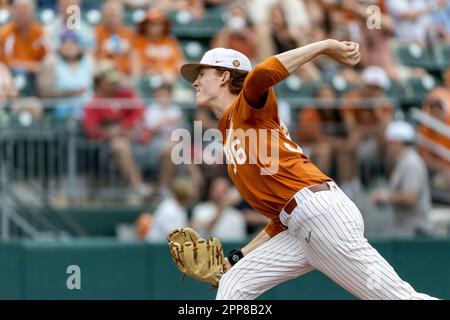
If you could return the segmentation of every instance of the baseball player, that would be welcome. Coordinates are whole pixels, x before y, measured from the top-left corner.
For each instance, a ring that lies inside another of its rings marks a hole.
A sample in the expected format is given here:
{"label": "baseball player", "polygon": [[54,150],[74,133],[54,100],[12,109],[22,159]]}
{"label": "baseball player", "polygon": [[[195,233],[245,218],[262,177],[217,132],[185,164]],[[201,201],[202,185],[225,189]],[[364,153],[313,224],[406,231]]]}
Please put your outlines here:
{"label": "baseball player", "polygon": [[[272,220],[267,227],[242,249],[235,249],[228,256],[226,273],[221,277],[216,299],[254,299],[275,286],[313,270],[318,269],[352,294],[361,299],[434,299],[427,295],[416,292],[409,284],[401,279],[390,265],[364,238],[364,223],[359,209],[340,189],[333,180],[324,174],[303,154],[302,149],[291,140],[279,117],[277,102],[273,87],[309,61],[323,54],[345,66],[355,66],[360,60],[359,44],[329,39],[311,44],[270,57],[252,69],[249,59],[241,53],[231,49],[215,48],[205,53],[200,63],[189,63],[181,66],[181,75],[194,86],[198,107],[211,109],[219,119],[218,127],[224,138],[223,143],[230,177],[245,200],[254,208]],[[246,143],[245,133],[253,131],[271,131],[265,136],[260,134],[258,144]],[[271,157],[260,154],[263,149],[271,150]]]}

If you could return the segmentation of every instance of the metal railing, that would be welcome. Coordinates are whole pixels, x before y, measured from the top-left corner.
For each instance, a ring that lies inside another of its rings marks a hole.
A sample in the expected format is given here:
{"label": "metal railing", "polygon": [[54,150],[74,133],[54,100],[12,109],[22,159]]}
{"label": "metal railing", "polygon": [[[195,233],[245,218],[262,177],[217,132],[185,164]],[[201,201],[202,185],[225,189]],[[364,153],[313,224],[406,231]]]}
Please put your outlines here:
{"label": "metal railing", "polygon": [[[34,237],[43,236],[76,236],[86,234],[85,230],[69,216],[52,208],[67,205],[89,205],[112,201],[123,201],[129,190],[128,184],[122,176],[107,142],[93,141],[86,138],[80,119],[70,118],[60,118],[53,115],[53,108],[59,100],[42,100],[46,115],[40,119],[35,119],[26,111],[0,114],[0,164],[1,182],[0,186],[1,236],[6,237],[14,232],[12,225],[21,230],[19,233]],[[328,101],[298,98],[294,100],[287,100],[290,104],[288,112],[291,118],[291,137],[296,129],[296,116],[298,111],[308,106],[313,106],[318,109],[331,108],[339,108],[340,99],[336,99],[332,105]],[[70,233],[61,233],[55,223],[33,209],[43,207],[53,210],[58,221],[66,226]],[[192,119],[196,108],[192,101],[180,99],[178,103],[187,119]],[[146,181],[157,179],[158,170],[149,170],[143,174]],[[366,100],[365,102],[353,107],[366,108],[378,107],[377,101]],[[144,104],[149,105],[152,99],[144,100]],[[341,122],[336,126],[343,126]]]}

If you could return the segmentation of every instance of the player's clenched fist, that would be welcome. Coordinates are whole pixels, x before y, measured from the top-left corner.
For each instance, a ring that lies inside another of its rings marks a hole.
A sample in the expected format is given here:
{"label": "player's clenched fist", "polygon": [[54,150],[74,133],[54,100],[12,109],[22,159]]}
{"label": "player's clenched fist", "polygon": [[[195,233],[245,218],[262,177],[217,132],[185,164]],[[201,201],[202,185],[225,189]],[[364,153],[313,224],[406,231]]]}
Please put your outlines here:
{"label": "player's clenched fist", "polygon": [[327,48],[324,52],[324,54],[339,63],[348,66],[353,66],[360,62],[361,56],[359,45],[358,43],[347,41],[339,41],[331,39],[326,40]]}

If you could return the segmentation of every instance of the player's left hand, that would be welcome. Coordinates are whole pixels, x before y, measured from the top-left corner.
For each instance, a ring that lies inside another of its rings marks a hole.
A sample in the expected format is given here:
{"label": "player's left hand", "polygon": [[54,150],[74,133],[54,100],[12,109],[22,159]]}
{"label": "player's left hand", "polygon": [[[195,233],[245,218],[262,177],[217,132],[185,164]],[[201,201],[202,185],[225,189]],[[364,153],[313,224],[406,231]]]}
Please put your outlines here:
{"label": "player's left hand", "polygon": [[224,272],[225,263],[224,262],[225,259],[221,242],[216,238],[211,238],[208,240],[203,239],[196,231],[187,227],[181,229],[177,229],[170,233],[167,238],[169,246],[170,254],[177,268],[185,275],[191,276],[197,280],[210,283],[213,287],[217,288],[221,277]]}
{"label": "player's left hand", "polygon": [[357,43],[348,41],[339,41],[332,39],[327,39],[327,44],[328,48],[325,50],[324,54],[337,62],[346,66],[353,66],[359,63],[361,59],[361,54],[359,46]]}

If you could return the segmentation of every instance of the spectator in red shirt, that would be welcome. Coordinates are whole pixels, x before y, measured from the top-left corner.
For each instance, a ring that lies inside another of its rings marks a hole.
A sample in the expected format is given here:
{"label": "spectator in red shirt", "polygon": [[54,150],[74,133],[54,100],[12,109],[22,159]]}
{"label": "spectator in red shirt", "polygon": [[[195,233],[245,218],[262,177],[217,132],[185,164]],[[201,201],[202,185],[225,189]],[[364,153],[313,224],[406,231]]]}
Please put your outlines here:
{"label": "spectator in red shirt", "polygon": [[116,69],[114,62],[108,60],[104,60],[99,62],[94,82],[96,90],[94,100],[86,106],[83,122],[86,134],[89,139],[104,141],[110,144],[112,151],[122,173],[129,181],[133,189],[138,195],[145,196],[150,195],[151,191],[149,187],[143,183],[142,177],[133,155],[132,148],[132,143],[148,143],[150,137],[148,133],[140,127],[144,118],[145,105],[139,99],[136,93],[131,89],[122,87],[120,83],[121,76]]}

